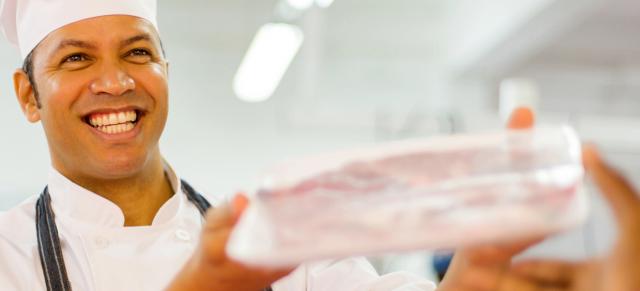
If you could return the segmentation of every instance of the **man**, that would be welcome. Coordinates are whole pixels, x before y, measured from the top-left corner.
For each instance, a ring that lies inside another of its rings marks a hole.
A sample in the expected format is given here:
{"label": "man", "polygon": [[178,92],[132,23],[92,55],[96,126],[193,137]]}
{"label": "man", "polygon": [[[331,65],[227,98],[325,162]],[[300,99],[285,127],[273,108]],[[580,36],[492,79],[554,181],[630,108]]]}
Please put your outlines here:
{"label": "man", "polygon": [[[206,200],[178,178],[161,156],[158,146],[168,111],[167,64],[158,35],[155,17],[155,0],[108,1],[87,0],[6,0],[2,7],[2,26],[10,41],[17,44],[26,65],[14,73],[15,94],[28,121],[42,123],[50,150],[52,167],[46,190],[0,216],[0,290],[235,290],[259,290],[270,286],[276,291],[313,290],[434,290],[432,283],[408,274],[398,273],[379,276],[363,258],[303,265],[293,270],[263,270],[246,267],[227,259],[224,249],[228,235],[247,200],[237,195],[231,206],[217,205],[202,218],[209,205]],[[488,252],[483,249],[462,251],[441,290],[481,290],[478,286],[487,286],[495,289],[516,286],[503,283],[516,278],[527,284],[550,281],[525,268],[510,270],[509,258],[526,244],[497,248],[487,260],[475,260]]]}
{"label": "man", "polygon": [[[187,275],[193,265],[199,270],[214,270],[207,280],[215,284],[214,290],[259,290],[272,285],[273,290],[343,290],[382,288],[388,290],[410,285],[421,290],[433,290],[433,283],[411,275],[398,273],[380,278],[363,258],[301,266],[287,278],[273,282],[292,270],[261,271],[243,267],[226,259],[223,251],[225,230],[216,228],[217,217],[224,216],[226,207],[215,205],[219,210],[211,212],[204,245],[197,247],[208,202],[179,179],[162,157],[158,145],[168,113],[168,67],[157,30],[155,0],[106,1],[102,0],[6,0],[2,7],[2,27],[9,40],[18,46],[25,65],[14,73],[15,93],[28,122],[41,122],[49,147],[52,167],[46,190],[0,216],[0,290],[158,290],[165,289],[183,266]],[[230,281],[234,275],[241,280]]]}

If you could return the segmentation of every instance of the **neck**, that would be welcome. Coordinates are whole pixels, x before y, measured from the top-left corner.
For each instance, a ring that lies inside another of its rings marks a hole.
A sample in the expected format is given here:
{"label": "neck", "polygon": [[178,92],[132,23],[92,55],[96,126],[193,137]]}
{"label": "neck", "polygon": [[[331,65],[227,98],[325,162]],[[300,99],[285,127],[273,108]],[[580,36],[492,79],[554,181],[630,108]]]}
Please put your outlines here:
{"label": "neck", "polygon": [[109,200],[118,206],[123,213],[125,220],[125,226],[146,226],[151,225],[157,213],[162,206],[173,194],[173,190],[170,183],[165,175],[163,161],[159,153],[156,158],[152,159],[149,163],[141,172],[134,176],[118,179],[101,179],[72,176],[61,171],[65,176],[80,186]]}

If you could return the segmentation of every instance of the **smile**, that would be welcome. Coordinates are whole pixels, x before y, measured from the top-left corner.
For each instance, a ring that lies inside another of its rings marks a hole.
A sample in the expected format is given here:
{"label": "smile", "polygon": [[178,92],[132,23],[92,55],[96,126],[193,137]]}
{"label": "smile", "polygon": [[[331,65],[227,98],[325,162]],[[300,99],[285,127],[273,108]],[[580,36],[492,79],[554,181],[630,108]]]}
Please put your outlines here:
{"label": "smile", "polygon": [[106,134],[112,135],[125,133],[133,130],[139,119],[139,113],[135,110],[123,110],[121,111],[117,111],[106,113],[94,113],[89,115],[85,118],[85,122],[99,131]]}

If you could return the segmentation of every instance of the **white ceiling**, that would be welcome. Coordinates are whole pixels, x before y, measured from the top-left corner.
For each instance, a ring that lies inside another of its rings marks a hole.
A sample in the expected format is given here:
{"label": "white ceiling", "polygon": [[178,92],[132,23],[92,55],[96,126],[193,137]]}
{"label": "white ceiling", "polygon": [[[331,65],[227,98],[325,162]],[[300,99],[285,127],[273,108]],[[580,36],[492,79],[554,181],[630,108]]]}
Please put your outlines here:
{"label": "white ceiling", "polygon": [[607,0],[605,5],[601,5],[589,17],[577,23],[574,28],[554,41],[551,45],[540,51],[538,55],[531,59],[530,63],[574,64],[585,66],[640,66],[640,1],[634,0]]}

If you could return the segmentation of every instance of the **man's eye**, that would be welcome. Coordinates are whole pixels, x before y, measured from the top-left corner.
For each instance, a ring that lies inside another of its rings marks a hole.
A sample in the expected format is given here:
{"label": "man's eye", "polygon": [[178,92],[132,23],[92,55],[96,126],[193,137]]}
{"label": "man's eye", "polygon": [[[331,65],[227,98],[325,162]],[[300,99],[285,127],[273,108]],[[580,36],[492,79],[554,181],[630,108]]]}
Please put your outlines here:
{"label": "man's eye", "polygon": [[81,54],[75,54],[70,56],[69,56],[64,59],[63,63],[73,62],[77,62],[86,61],[87,59],[87,57],[85,55]]}
{"label": "man's eye", "polygon": [[148,50],[142,49],[134,49],[129,52],[129,55],[134,56],[150,56],[151,54]]}
{"label": "man's eye", "polygon": [[124,57],[128,59],[128,61],[129,61],[136,64],[145,64],[151,61],[153,58],[152,54],[149,50],[140,48],[136,48],[129,51]]}

